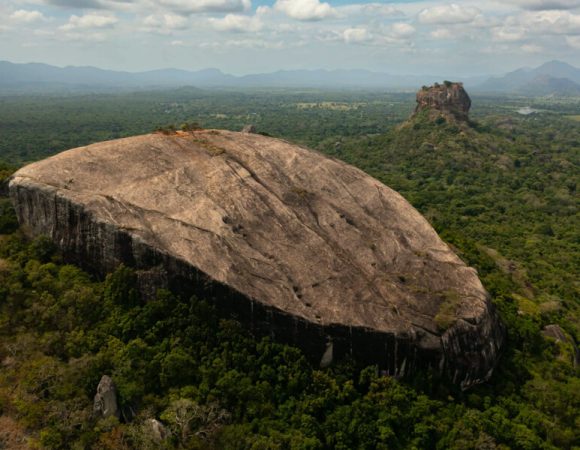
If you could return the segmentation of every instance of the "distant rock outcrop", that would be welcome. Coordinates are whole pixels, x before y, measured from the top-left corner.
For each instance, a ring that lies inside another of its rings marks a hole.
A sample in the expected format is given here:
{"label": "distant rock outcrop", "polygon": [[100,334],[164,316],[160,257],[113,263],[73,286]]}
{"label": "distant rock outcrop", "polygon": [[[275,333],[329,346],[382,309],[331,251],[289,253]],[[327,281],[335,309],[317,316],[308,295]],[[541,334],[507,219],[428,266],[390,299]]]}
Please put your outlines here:
{"label": "distant rock outcrop", "polygon": [[463,87],[463,83],[457,83],[445,81],[442,85],[437,83],[430,87],[424,86],[421,90],[417,92],[416,99],[417,105],[415,111],[415,115],[426,110],[431,114],[438,115],[442,115],[448,118],[463,121],[468,121],[468,113],[471,106],[471,99]]}
{"label": "distant rock outcrop", "polygon": [[402,196],[356,168],[304,148],[262,135],[215,130],[202,130],[174,135],[152,134],[105,142],[71,150],[20,169],[11,179],[10,190],[20,222],[32,235],[47,234],[59,245],[67,259],[103,275],[122,263],[135,268],[141,279],[213,301],[220,313],[236,317],[258,335],[269,335],[302,348],[315,362],[326,366],[349,353],[365,364],[376,364],[387,374],[400,377],[426,368],[445,375],[464,388],[488,379],[493,369],[504,334],[488,295],[475,273],[438,236],[429,223]]}

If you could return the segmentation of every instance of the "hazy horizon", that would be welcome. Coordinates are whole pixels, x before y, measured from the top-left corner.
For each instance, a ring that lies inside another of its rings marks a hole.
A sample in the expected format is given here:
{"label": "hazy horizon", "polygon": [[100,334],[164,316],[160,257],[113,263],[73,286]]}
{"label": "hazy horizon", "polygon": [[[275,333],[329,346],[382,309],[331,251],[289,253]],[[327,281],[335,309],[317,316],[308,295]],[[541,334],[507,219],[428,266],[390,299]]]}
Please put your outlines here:
{"label": "hazy horizon", "polygon": [[580,67],[580,0],[515,0],[478,2],[469,0],[458,3],[434,1],[371,2],[351,0],[166,0],[7,0],[0,5],[0,59],[18,63],[37,62],[60,66],[92,66],[110,70],[134,72],[170,68],[193,70],[216,68],[228,74],[239,75],[301,69],[361,69],[394,74],[455,74],[459,77],[502,74],[521,67],[534,67],[555,58]]}

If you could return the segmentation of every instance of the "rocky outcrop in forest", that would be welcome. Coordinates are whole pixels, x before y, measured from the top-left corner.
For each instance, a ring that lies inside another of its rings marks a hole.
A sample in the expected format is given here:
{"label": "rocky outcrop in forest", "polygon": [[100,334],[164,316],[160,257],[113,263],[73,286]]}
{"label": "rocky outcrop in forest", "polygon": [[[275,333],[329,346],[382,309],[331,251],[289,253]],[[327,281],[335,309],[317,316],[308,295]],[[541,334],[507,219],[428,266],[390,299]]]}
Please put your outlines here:
{"label": "rocky outcrop in forest", "polygon": [[416,95],[416,99],[417,105],[415,110],[415,114],[425,111],[440,114],[448,118],[463,121],[468,120],[468,113],[471,106],[471,99],[463,87],[463,83],[450,82],[446,81],[442,84],[436,83],[431,87],[424,86]]}
{"label": "rocky outcrop in forest", "polygon": [[80,147],[19,169],[10,182],[10,192],[21,224],[31,235],[48,235],[61,249],[66,259],[102,275],[123,263],[136,269],[144,292],[160,286],[213,301],[220,313],[236,318],[258,335],[269,335],[302,348],[310,357],[325,366],[350,353],[363,363],[377,364],[386,375],[403,376],[424,368],[446,375],[463,389],[490,378],[503,338],[503,330],[487,294],[477,276],[438,236],[431,226],[401,195],[354,167],[284,141],[256,134],[213,130],[198,130],[170,135],[150,134]]}

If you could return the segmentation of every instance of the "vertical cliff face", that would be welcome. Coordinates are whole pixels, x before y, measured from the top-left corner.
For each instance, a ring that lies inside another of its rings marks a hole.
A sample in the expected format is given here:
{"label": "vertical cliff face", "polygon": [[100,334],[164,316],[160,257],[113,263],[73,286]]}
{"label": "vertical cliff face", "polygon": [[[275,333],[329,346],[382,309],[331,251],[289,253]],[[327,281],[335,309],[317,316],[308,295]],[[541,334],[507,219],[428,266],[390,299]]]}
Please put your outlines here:
{"label": "vertical cliff face", "polygon": [[416,95],[417,107],[416,105],[415,114],[425,110],[434,113],[438,113],[456,120],[465,121],[468,119],[468,113],[471,106],[471,99],[463,87],[463,83],[457,83],[445,82],[442,85],[437,83],[430,87],[423,87]]}
{"label": "vertical cliff face", "polygon": [[146,135],[77,148],[19,170],[9,185],[20,223],[33,235],[47,234],[60,246],[66,258],[102,275],[123,263],[138,270],[144,291],[161,286],[211,299],[222,314],[238,319],[255,332],[300,346],[314,360],[326,365],[349,353],[366,364],[377,364],[384,373],[401,377],[425,368],[445,375],[465,389],[490,377],[503,339],[503,331],[496,314],[474,270],[466,266],[437,235],[425,219],[398,194],[357,169],[286,142],[254,134],[208,130],[172,136]]}

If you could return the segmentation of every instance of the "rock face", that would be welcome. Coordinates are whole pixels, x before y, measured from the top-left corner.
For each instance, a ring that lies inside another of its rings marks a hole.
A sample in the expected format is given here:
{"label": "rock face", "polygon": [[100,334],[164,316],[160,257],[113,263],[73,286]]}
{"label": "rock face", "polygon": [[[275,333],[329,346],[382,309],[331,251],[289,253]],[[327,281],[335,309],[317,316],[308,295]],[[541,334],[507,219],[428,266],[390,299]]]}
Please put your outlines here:
{"label": "rock face", "polygon": [[569,337],[559,325],[553,324],[549,324],[544,327],[542,331],[543,335],[556,341],[569,345],[572,351],[571,357],[574,367],[580,366],[580,350],[576,344],[573,338]]}
{"label": "rock face", "polygon": [[164,425],[159,421],[153,418],[151,418],[146,420],[144,424],[148,432],[151,436],[155,442],[160,442],[167,438],[168,434],[166,429]]}
{"label": "rock face", "polygon": [[237,318],[258,334],[267,334],[303,348],[314,360],[326,364],[349,353],[367,364],[377,364],[386,373],[401,377],[424,367],[446,375],[465,388],[489,378],[503,338],[502,328],[474,269],[467,267],[438,236],[431,226],[402,196],[356,168],[284,141],[255,134],[209,130],[171,135],[151,134],[95,144],[66,152],[20,169],[10,181],[10,191],[21,224],[33,235],[47,234],[60,246],[66,258],[102,275],[122,263],[135,268],[143,280],[213,300],[220,312]]}
{"label": "rock face", "polygon": [[457,83],[445,82],[442,84],[436,84],[430,87],[424,87],[417,92],[416,99],[417,105],[415,110],[415,114],[425,110],[438,113],[456,120],[465,121],[468,119],[468,114],[471,104],[471,100],[464,88],[462,83]]}
{"label": "rock face", "polygon": [[104,374],[99,382],[94,400],[93,410],[96,416],[106,418],[112,416],[119,418],[120,416],[120,411],[117,402],[117,391],[115,385],[110,377]]}

